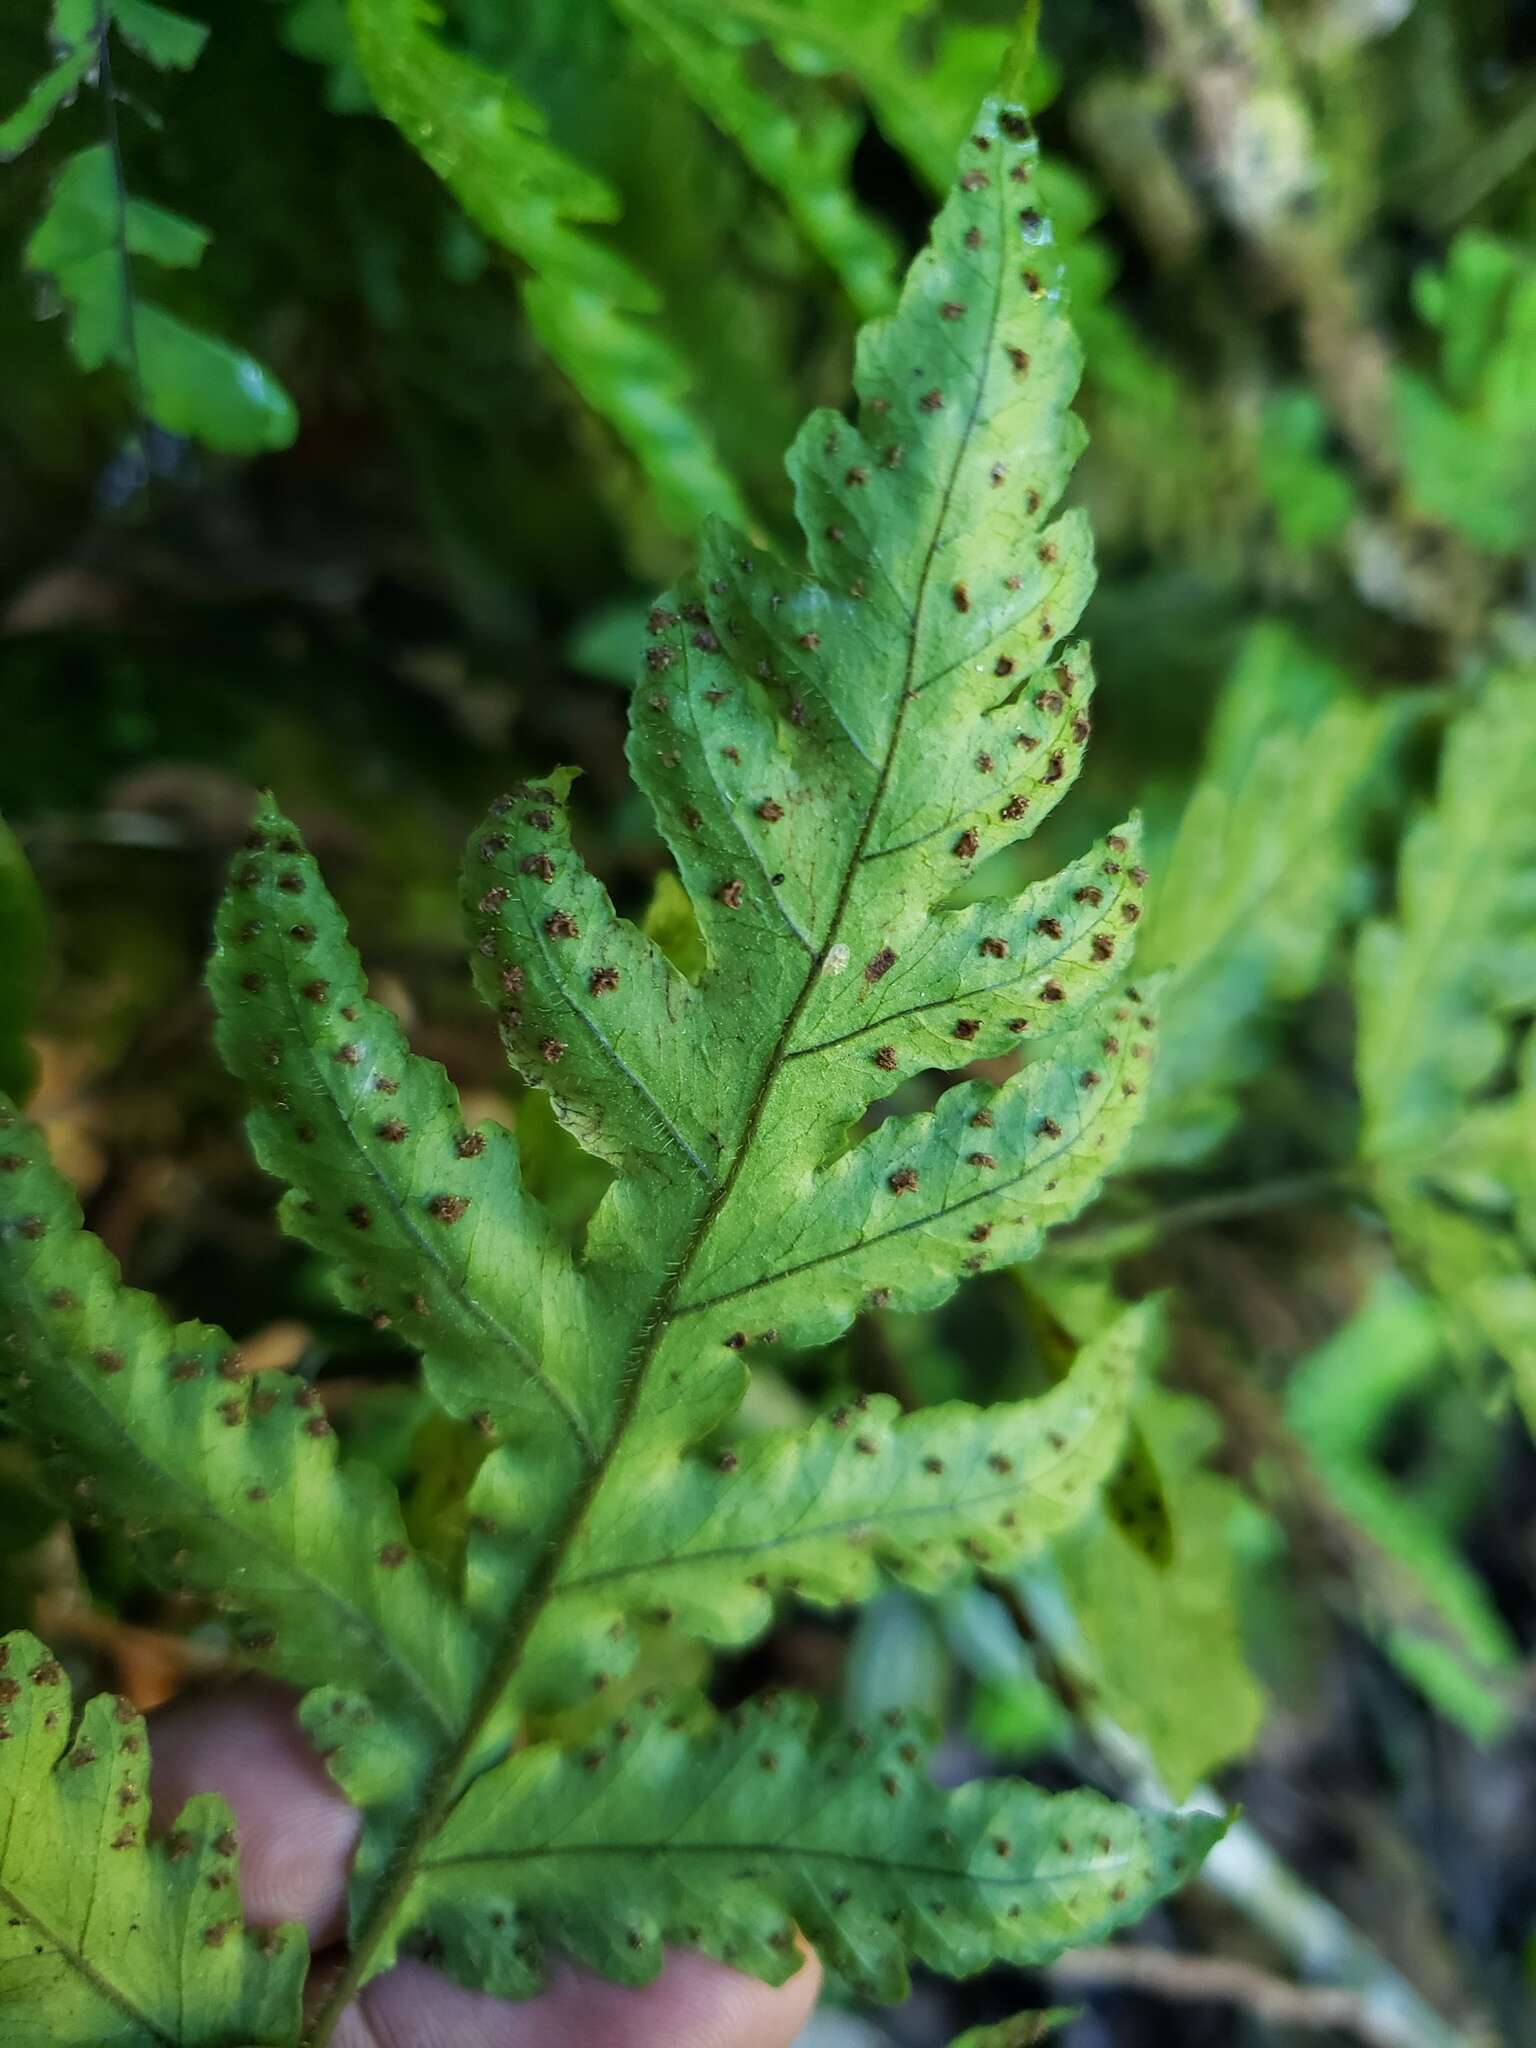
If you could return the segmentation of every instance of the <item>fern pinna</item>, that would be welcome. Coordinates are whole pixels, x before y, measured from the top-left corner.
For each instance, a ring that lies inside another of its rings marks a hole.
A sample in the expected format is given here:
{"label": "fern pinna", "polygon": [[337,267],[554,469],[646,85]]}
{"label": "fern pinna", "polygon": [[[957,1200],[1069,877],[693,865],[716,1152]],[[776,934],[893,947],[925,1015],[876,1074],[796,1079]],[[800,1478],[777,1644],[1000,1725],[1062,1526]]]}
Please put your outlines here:
{"label": "fern pinna", "polygon": [[[706,535],[698,577],[654,608],[629,753],[693,899],[708,965],[690,980],[614,908],[572,847],[568,769],[514,789],[471,842],[464,885],[476,977],[516,1066],[614,1176],[577,1249],[523,1187],[514,1136],[465,1121],[450,1083],[369,996],[342,919],[293,827],[267,803],[234,866],[210,971],[224,1056],[252,1090],[255,1152],[286,1185],[284,1224],[334,1263],[343,1300],[420,1348],[430,1394],[482,1444],[454,1554],[422,1555],[381,1477],[341,1459],[316,1391],[245,1367],[228,1339],[124,1289],[33,1133],[12,1116],[1,1161],[10,1413],[54,1455],[82,1510],[125,1519],[145,1559],[228,1614],[232,1641],[259,1666],[306,1688],[304,1721],[366,1821],[353,1882],[350,1966],[303,2038],[322,2043],[355,1987],[409,1946],[471,1984],[514,1998],[536,1990],[556,1949],[624,1982],[652,1977],[667,1943],[690,1944],[776,1982],[796,1968],[796,1925],[847,1985],[898,1997],[909,1956],[950,1972],[1038,1959],[1137,1917],[1198,1861],[1220,1825],[992,1780],[941,1793],[926,1779],[916,1730],[821,1727],[805,1703],[769,1697],[730,1715],[639,1689],[659,1643],[741,1646],[766,1629],[781,1594],[833,1605],[869,1595],[884,1572],[923,1588],[1018,1560],[1080,1514],[1114,1462],[1154,1310],[1132,1309],[1039,1401],[902,1414],[883,1396],[840,1408],[806,1429],[729,1434],[754,1349],[825,1344],[868,1307],[930,1308],[971,1272],[1024,1257],[1090,1197],[1135,1127],[1153,1024],[1144,995],[1124,982],[1143,882],[1133,823],[1022,896],[953,903],[984,859],[1025,835],[1071,786],[1088,732],[1089,656],[1067,637],[1092,583],[1083,518],[1051,516],[1082,437],[1068,406],[1078,372],[1022,114],[990,104],[964,148],[960,179],[894,313],[861,337],[857,418],[814,414],[791,453],[810,575],[719,528]],[[291,1941],[229,1932],[216,1957],[174,1933],[181,1879],[133,1822],[89,1835],[100,1888],[153,1885],[156,1918],[132,1943],[97,1940],[78,1873],[36,1853],[49,1803],[89,1802],[123,1746],[114,1711],[88,1710],[89,1769],[59,1773],[64,1719],[37,1733],[45,1652],[16,1643],[6,1710],[30,1738],[0,1751],[8,1915],[0,1999],[47,2017],[57,2043],[96,2039],[104,1999],[143,2022],[112,2039],[291,2042],[301,2038]],[[907,1077],[1023,1052],[1012,1079],[957,1079],[925,1113],[858,1121]]]}

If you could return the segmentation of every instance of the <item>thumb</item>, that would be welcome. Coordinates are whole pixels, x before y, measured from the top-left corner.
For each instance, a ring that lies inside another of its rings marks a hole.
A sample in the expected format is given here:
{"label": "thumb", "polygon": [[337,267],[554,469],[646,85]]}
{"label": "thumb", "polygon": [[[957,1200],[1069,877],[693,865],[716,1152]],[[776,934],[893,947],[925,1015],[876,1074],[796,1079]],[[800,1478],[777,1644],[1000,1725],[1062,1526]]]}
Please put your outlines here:
{"label": "thumb", "polygon": [[[692,1952],[672,1951],[655,1981],[638,1989],[613,1985],[560,1962],[552,1970],[549,1988],[532,2000],[513,2004],[465,1989],[419,1962],[407,1961],[371,1981],[343,2017],[333,2038],[335,2048],[595,2048],[787,2048],[808,2018],[820,1987],[820,1965],[809,1949],[797,1974],[776,1989]],[[326,1773],[297,1721],[294,1695],[266,1681],[244,1680],[227,1688],[184,1695],[153,1717],[151,1797],[156,1824],[165,1827],[193,1793],[220,1792],[234,1811],[240,1835],[241,1890],[247,1916],[255,1923],[302,1922],[317,1951],[342,1939],[347,1875],[362,1820]]]}

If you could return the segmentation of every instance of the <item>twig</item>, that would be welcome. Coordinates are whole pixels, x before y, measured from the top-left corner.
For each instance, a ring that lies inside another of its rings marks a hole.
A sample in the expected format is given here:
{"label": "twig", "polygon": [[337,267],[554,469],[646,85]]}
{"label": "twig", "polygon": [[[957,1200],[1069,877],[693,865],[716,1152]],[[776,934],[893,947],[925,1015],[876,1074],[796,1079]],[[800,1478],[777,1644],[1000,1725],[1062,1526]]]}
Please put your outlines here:
{"label": "twig", "polygon": [[1050,1966],[1050,1975],[1064,1987],[1116,1986],[1179,2002],[1232,2004],[1270,2024],[1350,2034],[1370,2048],[1400,2048],[1401,2032],[1383,2028],[1364,1997],[1351,1990],[1297,1985],[1251,1964],[1233,1959],[1198,1957],[1149,1947],[1133,1946],[1068,1951]]}
{"label": "twig", "polygon": [[[1347,1993],[1373,2031],[1364,2037],[1375,2048],[1496,2048],[1491,2033],[1463,2030],[1441,2017],[1384,1955],[1335,1907],[1293,1873],[1248,1822],[1238,1818],[1206,1859],[1196,1883],[1218,1895],[1264,1935],[1300,1978],[1316,1989]],[[1166,1811],[1174,1806],[1144,1746],[1092,1703],[1092,1688],[1080,1673],[1075,1624],[1064,1600],[1054,1595],[1047,1580],[1031,1578],[1027,1611],[1029,1637],[1046,1648],[1049,1668],[1064,1677],[1075,1692],[1077,1719],[1129,1798],[1138,1805]],[[1198,1786],[1188,1804],[1197,1809],[1224,1811],[1227,1804],[1210,1786]]]}

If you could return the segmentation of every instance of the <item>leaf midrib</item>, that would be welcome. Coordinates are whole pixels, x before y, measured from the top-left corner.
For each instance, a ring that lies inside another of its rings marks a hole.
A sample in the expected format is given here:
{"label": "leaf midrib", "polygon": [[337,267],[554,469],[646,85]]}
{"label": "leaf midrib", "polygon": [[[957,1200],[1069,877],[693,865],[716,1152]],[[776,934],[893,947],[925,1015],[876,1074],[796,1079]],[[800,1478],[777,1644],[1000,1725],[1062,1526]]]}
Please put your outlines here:
{"label": "leaf midrib", "polygon": [[890,740],[857,839],[851,849],[827,931],[767,1056],[731,1165],[700,1209],[682,1254],[671,1264],[635,1344],[633,1369],[627,1374],[624,1399],[597,1464],[590,1468],[562,1526],[554,1533],[508,1622],[502,1651],[490,1667],[459,1740],[443,1758],[425,1790],[415,1827],[404,1841],[366,1919],[354,1938],[351,1956],[305,2036],[307,2048],[324,2048],[348,2003],[368,1973],[372,1952],[387,1932],[422,1863],[421,1847],[433,1838],[454,1801],[458,1779],[518,1667],[534,1627],[555,1588],[561,1567],[634,1418],[649,1370],[672,1319],[682,1287],[748,1159],[769,1098],[786,1063],[787,1048],[816,987],[824,958],[837,939],[902,743],[934,561],[944,535],[956,483],[970,447],[989,382],[988,369],[1001,309],[1005,264],[1000,260],[996,268],[981,368],[918,575]]}
{"label": "leaf midrib", "polygon": [[496,1849],[421,1860],[418,1869],[437,1871],[482,1864],[519,1864],[559,1858],[601,1857],[608,1863],[625,1856],[670,1859],[723,1856],[757,1856],[865,1869],[888,1875],[893,1872],[926,1882],[939,1882],[1011,1892],[1045,1889],[1058,1883],[1130,1871],[1136,1862],[1130,1852],[1045,1874],[1035,1871],[1025,1874],[992,1873],[835,1847],[803,1845],[787,1837],[771,1841],[689,1842],[666,1836],[655,1842],[604,1842],[542,1845],[525,1849]]}

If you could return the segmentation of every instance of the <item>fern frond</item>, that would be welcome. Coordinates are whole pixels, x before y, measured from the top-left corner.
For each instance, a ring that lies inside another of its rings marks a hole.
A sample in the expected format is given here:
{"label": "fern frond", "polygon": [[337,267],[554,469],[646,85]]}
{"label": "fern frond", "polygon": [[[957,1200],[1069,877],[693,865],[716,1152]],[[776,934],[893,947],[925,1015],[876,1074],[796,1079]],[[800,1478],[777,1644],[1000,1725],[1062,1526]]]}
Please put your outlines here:
{"label": "fern frond", "polygon": [[1444,272],[1424,271],[1415,281],[1416,310],[1439,335],[1441,360],[1437,379],[1399,368],[1393,383],[1394,423],[1409,492],[1416,507],[1455,528],[1476,545],[1506,554],[1527,549],[1536,533],[1536,406],[1528,370],[1536,344],[1536,266],[1529,248],[1469,229],[1455,237]]}
{"label": "fern frond", "polygon": [[411,1917],[449,1950],[473,1960],[476,1979],[507,1996],[528,1996],[543,1980],[547,1950],[557,1946],[619,1982],[644,1983],[659,1970],[664,1943],[681,1942],[777,1983],[799,1967],[794,1928],[803,1930],[835,1977],[868,1996],[893,2001],[907,1991],[906,1958],[965,1975],[998,1958],[1026,1967],[1073,1943],[1103,1938],[1172,1888],[1222,1832],[1221,1821],[1139,1817],[1091,1793],[1049,1796],[1020,1781],[977,1782],[944,1794],[925,1777],[922,1733],[894,1711],[877,1731],[818,1729],[812,1703],[790,1695],[757,1701],[714,1728],[695,1735],[650,1712],[575,1756],[548,1745],[529,1749],[479,1779],[445,1824],[415,1877]]}
{"label": "fern frond", "polygon": [[1131,1411],[1157,1477],[1170,1531],[1166,1556],[1150,1557],[1134,1532],[1117,1522],[1106,1499],[1064,1537],[1054,1552],[1077,1632],[1074,1661],[1103,1711],[1144,1744],[1172,1798],[1185,1798],[1202,1777],[1250,1749],[1268,1707],[1244,1654],[1234,1568],[1234,1523],[1253,1510],[1238,1486],[1203,1464],[1221,1437],[1220,1422],[1203,1402],[1148,1386]]}
{"label": "fern frond", "polygon": [[946,190],[969,113],[1002,73],[1011,38],[1007,27],[952,19],[931,0],[730,0],[722,15],[736,34],[755,29],[789,68],[812,73],[845,72],[858,81],[884,131],[923,179],[939,192]]}
{"label": "fern frond", "polygon": [[[632,721],[631,760],[674,852],[697,930],[689,975],[616,910],[575,849],[569,769],[511,791],[470,846],[464,887],[476,979],[515,1063],[611,1175],[576,1253],[524,1186],[512,1137],[467,1126],[451,1085],[370,998],[342,920],[291,825],[267,802],[234,866],[211,969],[221,1049],[251,1090],[257,1156],[288,1185],[283,1221],[336,1267],[343,1299],[419,1346],[435,1401],[486,1429],[451,1573],[413,1557],[383,1482],[335,1463],[313,1392],[249,1399],[225,1340],[130,1295],[21,1125],[1,1182],[17,1415],[117,1505],[148,1491],[193,1583],[270,1613],[275,1667],[317,1684],[303,1715],[365,1821],[353,1875],[351,1955],[307,2037],[319,2048],[357,1987],[418,1937],[464,1982],[523,1994],[559,1947],[628,1982],[654,1974],[664,1939],[695,1944],[777,1980],[794,1967],[793,1920],[852,1983],[898,1994],[908,1953],[950,1969],[1035,1959],[1129,1919],[1189,1870],[1219,1830],[1208,1818],[1151,1818],[1018,1785],[929,1786],[916,1743],[815,1734],[801,1705],[753,1709],[737,1729],[688,1732],[697,1699],[632,1731],[593,1704],[626,1691],[644,1633],[738,1645],[768,1625],[775,1594],[857,1601],[887,1575],[923,1588],[1028,1556],[1082,1514],[1114,1460],[1153,1309],[1131,1311],[1039,1402],[901,1416],[884,1400],[750,1442],[703,1444],[741,1397],[750,1347],[825,1342],[870,1305],[931,1306],[973,1272],[1022,1259],[1090,1197],[1128,1143],[1145,1100],[1153,1018],[1149,991],[1125,982],[1145,884],[1133,822],[1024,895],[958,904],[982,859],[1021,840],[1071,786],[1088,736],[1089,659],[1069,637],[1093,580],[1084,520],[1053,513],[1082,437],[1069,409],[1078,370],[1023,115],[989,104],[967,142],[960,180],[895,312],[860,341],[857,418],[813,414],[791,456],[810,573],[712,526],[696,579],[657,606]],[[529,1744],[530,1722],[571,1707],[599,1741]],[[902,1083],[930,1107],[879,1117]]]}
{"label": "fern frond", "polygon": [[67,1678],[61,1666],[33,1636],[18,1632],[0,1640],[0,2025],[13,2042],[48,2040],[49,2048],[238,2048],[290,2043],[297,2029],[308,1948],[298,1927],[249,1932],[242,1925],[234,1818],[221,1800],[205,1796],[192,1800],[162,1839],[149,1840],[148,1748],[144,1722],[125,1698],[93,1698],[75,1724]]}
{"label": "fern frond", "polygon": [[160,427],[228,453],[249,454],[288,445],[297,431],[297,413],[282,386],[254,357],[141,296],[134,260],[177,269],[197,266],[211,237],[194,223],[126,192],[116,135],[107,38],[114,32],[156,68],[182,70],[195,63],[208,36],[205,26],[143,0],[56,0],[51,32],[56,62],[22,107],[0,126],[0,156],[16,154],[35,140],[55,112],[87,82],[99,83],[109,104],[108,140],[68,157],[56,176],[44,214],[25,249],[27,268],[50,277],[69,310],[69,346],[79,366],[89,372],[114,364],[129,380],[135,404]]}
{"label": "fern frond", "polygon": [[1493,674],[1452,720],[1445,742],[1437,796],[1411,826],[1402,845],[1396,919],[1376,921],[1361,936],[1357,977],[1362,1149],[1390,1224],[1410,1261],[1418,1263],[1451,1312],[1453,1332],[1506,1358],[1528,1416],[1536,1418],[1536,1206],[1530,1162],[1536,1122],[1536,1051],[1528,1032],[1511,1080],[1503,1072],[1516,1059],[1518,1026],[1536,1005],[1536,816],[1529,799],[1536,773],[1536,692],[1527,673]]}
{"label": "fern frond", "polygon": [[172,1323],[152,1297],[123,1286],[111,1255],[83,1226],[74,1193],[50,1163],[40,1133],[8,1106],[0,1104],[0,1368],[8,1418],[49,1453],[76,1506],[127,1524],[141,1565],[153,1575],[207,1595],[228,1614],[237,1644],[262,1667],[304,1684],[344,1683],[387,1703],[405,1726],[442,1732],[466,1706],[474,1662],[471,1633],[447,1599],[438,1574],[409,1551],[395,1498],[368,1467],[339,1469],[334,1436],[315,1389],[284,1374],[249,1374],[229,1337],[205,1323]]}
{"label": "fern frond", "polygon": [[[625,1632],[564,1625],[559,1589],[592,1532],[623,1527],[628,1504],[738,1399],[749,1341],[824,1342],[871,1301],[913,1306],[942,1299],[968,1270],[1029,1255],[1045,1226],[1081,1206],[1128,1138],[1139,1107],[1152,1018],[1139,991],[1113,992],[1140,914],[1141,873],[1129,829],[1024,902],[943,907],[979,857],[1024,835],[1070,784],[1086,737],[1087,656],[1062,646],[1092,577],[1081,520],[1050,518],[1081,436],[1067,410],[1078,362],[1049,263],[1049,229],[1033,202],[1034,147],[1017,115],[989,109],[968,148],[965,174],[892,319],[865,332],[859,355],[860,419],[813,415],[791,456],[814,581],[717,530],[706,536],[700,580],[656,607],[630,750],[691,893],[708,964],[692,982],[623,919],[573,850],[567,770],[501,800],[471,848],[464,884],[477,981],[521,1070],[548,1090],[568,1127],[619,1170],[588,1230],[584,1268],[602,1356],[614,1362],[609,1423],[594,1481],[536,1561],[496,1540],[518,1492],[515,1449],[486,1461],[470,1506],[493,1533],[471,1541],[468,1593],[484,1626],[507,1630],[506,1681],[533,1700],[577,1671],[602,1685],[629,1662]],[[934,1109],[849,1142],[848,1123],[904,1073],[1041,1043],[1012,1081],[952,1086]],[[398,1940],[400,1900],[364,1906],[376,1939]]]}
{"label": "fern frond", "polygon": [[1492,675],[1448,726],[1435,803],[1421,812],[1405,837],[1399,872],[1396,919],[1374,923],[1362,938],[1358,995],[1361,1013],[1359,1077],[1366,1123],[1365,1149],[1372,1158],[1413,1157],[1444,1144],[1465,1111],[1487,1088],[1507,1053],[1511,1022],[1536,999],[1536,945],[1532,939],[1531,910],[1536,897],[1536,815],[1527,799],[1536,763],[1536,691],[1525,673]]}
{"label": "fern frond", "polygon": [[750,79],[740,46],[740,24],[716,8],[695,5],[692,0],[619,0],[619,10],[643,41],[655,48],[691,97],[738,148],[760,178],[776,191],[805,240],[839,277],[859,314],[867,318],[886,309],[895,294],[896,247],[892,236],[861,209],[852,190],[850,166],[859,126],[857,116],[823,100],[797,113]]}
{"label": "fern frond", "polygon": [[1158,1066],[1148,1118],[1136,1145],[1138,1163],[1185,1164],[1214,1149],[1237,1118],[1239,1092],[1263,1065],[1269,1019],[1276,1007],[1307,995],[1322,977],[1344,921],[1360,907],[1366,881],[1362,851],[1371,785],[1397,714],[1391,702],[1358,700],[1340,671],[1281,626],[1265,624],[1250,632],[1216,709],[1205,757],[1140,938],[1142,963],[1168,971],[1164,1038],[1170,1049]]}
{"label": "fern frond", "polygon": [[[1364,1621],[1405,1676],[1440,1713],[1486,1744],[1499,1739],[1515,1717],[1520,1661],[1517,1645],[1481,1579],[1460,1553],[1458,1517],[1432,1501],[1444,1467],[1437,1455],[1440,1420],[1452,1402],[1463,1426],[1477,1427],[1460,1385],[1445,1386],[1447,1357],[1441,1317],[1432,1301],[1389,1273],[1380,1278],[1361,1309],[1318,1349],[1295,1363],[1286,1381],[1285,1422],[1305,1448],[1316,1475],[1358,1534],[1362,1567],[1351,1576]],[[1409,1477],[1388,1473],[1380,1459],[1398,1415],[1415,1398],[1428,1404],[1422,1461]],[[1497,1423],[1485,1417],[1486,1453],[1493,1456]]]}
{"label": "fern frond", "polygon": [[39,137],[59,110],[72,103],[82,86],[93,81],[98,58],[90,0],[56,0],[50,24],[49,41],[53,62],[15,110],[0,123],[0,161],[16,157]]}
{"label": "fern frond", "polygon": [[687,366],[648,316],[658,307],[649,281],[587,230],[616,218],[617,194],[547,139],[542,114],[506,78],[448,45],[436,31],[440,13],[430,0],[349,0],[349,19],[358,61],[377,105],[444,182],[477,226],[533,273],[523,290],[524,306],[542,344],[589,405],[611,425],[644,471],[666,520],[689,534],[711,513],[745,522],[745,507],[689,397]]}

